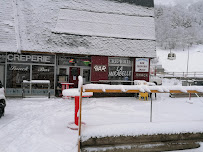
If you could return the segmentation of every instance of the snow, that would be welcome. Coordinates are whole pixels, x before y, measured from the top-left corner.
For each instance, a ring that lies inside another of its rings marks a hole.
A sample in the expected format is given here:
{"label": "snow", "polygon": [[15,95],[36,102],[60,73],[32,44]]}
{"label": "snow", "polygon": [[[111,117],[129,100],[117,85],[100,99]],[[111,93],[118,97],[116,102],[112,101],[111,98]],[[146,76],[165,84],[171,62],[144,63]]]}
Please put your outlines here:
{"label": "snow", "polygon": [[82,76],[78,76],[78,82],[79,80],[78,85],[79,93],[81,90],[81,88],[83,84],[83,77]]}
{"label": "snow", "polygon": [[[63,97],[69,97],[80,96],[80,94],[79,89],[75,88],[77,89],[66,89],[62,91]],[[84,92],[83,91],[82,96],[87,97],[93,96],[93,93],[91,92]]]}
{"label": "snow", "polygon": [[[176,54],[176,59],[174,60],[169,60],[167,59],[168,55],[169,52],[170,54],[170,50],[161,50],[163,49],[157,48],[157,56],[159,59],[159,64],[162,64],[162,66],[165,70],[167,72],[186,72],[187,70],[187,69],[188,49],[185,49],[185,51],[181,50],[171,50],[173,52]],[[202,66],[203,64],[203,59],[202,61],[203,55],[203,45],[195,45],[197,46],[190,47],[189,50],[189,61],[188,72],[203,72]]]}
{"label": "snow", "polygon": [[[182,133],[189,132],[194,133],[199,132],[203,132],[203,97],[190,99],[192,102],[188,103],[189,98],[170,98],[168,93],[161,94],[157,94],[157,100],[155,100],[153,95],[153,112],[152,123],[150,123],[150,102],[148,101],[139,100],[133,97],[84,98],[82,105],[82,121],[86,123],[82,128],[82,141],[86,140],[91,137],[115,136],[124,135],[158,134],[161,133]],[[0,119],[0,152],[21,152],[25,151],[34,152],[76,152],[77,148],[78,132],[67,128],[68,124],[74,121],[74,99],[69,99],[53,98],[49,99],[45,98],[8,98],[5,116]],[[163,83],[166,87],[168,84],[181,85],[180,81],[173,79],[164,79]],[[187,150],[193,152],[199,152],[203,150],[203,146],[201,148],[193,150]]]}
{"label": "snow", "polygon": [[0,3],[0,36],[1,34],[0,41],[0,52],[8,51],[9,52],[16,52],[17,50],[17,44],[15,32],[15,24],[14,15],[13,4],[13,0],[1,0]]}
{"label": "snow", "polygon": [[30,80],[32,81],[23,80],[23,83],[33,83],[38,84],[36,83],[45,84],[49,84],[50,82],[50,80]]}
{"label": "snow", "polygon": [[59,33],[63,33],[81,35],[97,36],[106,37],[136,39],[140,39],[155,40],[155,31],[154,18],[150,17],[128,16],[127,15],[113,14],[83,11],[65,9],[61,9],[59,13],[59,17],[57,23],[56,28],[54,32]]}
{"label": "snow", "polygon": [[[52,0],[36,0],[32,1],[28,0],[20,0],[18,2],[19,28],[20,32],[21,44],[21,50],[38,52],[61,53],[79,54],[94,55],[117,56],[134,57],[155,57],[155,40],[137,40],[105,37],[89,36],[76,35],[66,34],[58,34],[53,32],[56,27],[58,26],[57,21],[60,17],[60,9],[75,10],[76,13],[82,11],[99,13],[104,14],[110,14],[113,16],[134,16],[146,18],[150,18],[150,24],[154,17],[154,8],[150,8],[139,6],[134,5],[126,3],[121,3],[113,1],[99,0],[62,0],[58,1]],[[6,47],[2,47],[0,51],[7,52],[13,50],[7,47],[16,46],[15,35],[8,40],[6,38]],[[9,0],[0,10],[6,12],[9,10],[13,9],[7,6],[10,6],[11,0]],[[9,18],[8,21],[10,21],[14,24],[13,18]],[[15,34],[14,33],[14,26],[11,33]],[[100,34],[103,33],[103,29],[102,31],[98,31]],[[150,33],[154,33],[154,32],[150,30]],[[7,44],[12,42],[12,45]],[[14,38],[15,43],[12,41]],[[1,21],[1,15],[0,17],[0,23]],[[4,22],[5,18],[2,19]],[[1,32],[1,25],[0,30]]]}
{"label": "snow", "polygon": [[4,88],[0,88],[0,99],[5,99],[4,92]]}
{"label": "snow", "polygon": [[167,93],[168,93],[173,90],[178,90],[184,93],[186,93],[191,90],[197,91],[199,92],[203,92],[203,86],[174,86],[170,85],[164,86],[157,86],[139,85],[116,85],[98,84],[87,84],[83,86],[83,91],[90,89],[95,90],[93,89],[99,90],[103,90],[101,91],[106,92],[106,90],[116,90],[120,91],[121,90],[123,92],[127,92],[129,90],[139,90],[141,92],[151,92],[151,90],[156,90],[160,92]]}

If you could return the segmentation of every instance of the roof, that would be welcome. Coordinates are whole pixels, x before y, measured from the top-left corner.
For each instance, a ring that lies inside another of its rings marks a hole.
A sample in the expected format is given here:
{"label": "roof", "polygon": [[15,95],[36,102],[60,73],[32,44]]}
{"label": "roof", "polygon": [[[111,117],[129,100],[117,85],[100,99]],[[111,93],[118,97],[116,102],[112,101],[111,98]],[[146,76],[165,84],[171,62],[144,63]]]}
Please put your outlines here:
{"label": "roof", "polygon": [[155,40],[155,33],[154,18],[150,17],[143,17],[131,15],[114,14],[97,12],[83,11],[79,10],[61,9],[59,13],[59,15],[56,27],[54,31],[54,32],[59,33],[63,33],[79,35],[85,35],[102,37],[119,38],[125,39],[146,40]]}
{"label": "roof", "polygon": [[0,3],[0,51],[4,51],[15,52],[17,51],[17,44],[15,32],[15,25],[14,16],[13,1],[11,0],[1,0]]}
{"label": "roof", "polygon": [[[36,0],[32,1],[28,0],[18,0],[18,7],[20,38],[21,45],[20,46],[21,50],[25,51],[48,52],[59,53],[80,54],[95,55],[118,56],[145,57],[156,57],[155,48],[154,10],[154,7],[144,7],[144,6],[110,0],[57,0],[59,1],[51,0]],[[85,19],[86,23],[81,25],[87,28],[79,30],[81,26],[74,26],[80,23]],[[96,17],[105,19],[101,23],[97,23],[96,19],[91,17]],[[93,21],[89,24],[94,27],[88,30],[87,21]],[[13,38],[12,45],[16,43],[16,39],[14,34],[11,34]],[[103,23],[108,31],[101,29]],[[68,18],[72,18],[71,25],[66,23],[71,20]],[[108,26],[113,26],[112,30],[109,30]],[[10,4],[11,1],[2,0]],[[7,6],[2,8],[5,12]],[[5,52],[12,49],[6,48]],[[68,15],[64,17],[64,13],[68,13]],[[114,20],[115,17],[119,19],[118,21]],[[132,19],[133,19],[130,23],[126,23]],[[124,30],[129,26],[129,30]],[[122,32],[118,32],[120,27]],[[139,33],[140,29],[145,29]],[[11,17],[8,21],[12,21]],[[63,27],[69,26],[69,28],[65,28]],[[131,34],[130,30],[134,31]]]}

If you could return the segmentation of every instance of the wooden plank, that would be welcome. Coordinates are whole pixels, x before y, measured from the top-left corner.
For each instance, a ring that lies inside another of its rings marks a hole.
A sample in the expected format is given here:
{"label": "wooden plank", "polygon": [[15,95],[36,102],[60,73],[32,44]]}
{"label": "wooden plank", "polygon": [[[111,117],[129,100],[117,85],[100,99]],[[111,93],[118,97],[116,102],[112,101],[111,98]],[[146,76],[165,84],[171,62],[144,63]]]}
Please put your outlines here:
{"label": "wooden plank", "polygon": [[157,90],[150,90],[152,94],[153,93],[166,93],[164,92],[160,92]]}
{"label": "wooden plank", "polygon": [[[104,92],[109,93],[140,93],[140,91],[138,90],[127,90],[126,92],[122,92],[122,90],[117,90],[113,89],[115,90],[111,89],[106,89],[106,91]],[[91,92],[100,93],[104,93],[102,89],[85,89],[84,93],[85,92]],[[169,90],[170,93],[185,93],[179,90]],[[157,90],[150,90],[152,94],[153,93],[168,93],[166,92],[160,92]],[[187,93],[201,93],[195,90],[188,90]]]}
{"label": "wooden plank", "polygon": [[92,92],[100,93],[104,92],[100,89],[85,89],[84,93],[85,92]]}
{"label": "wooden plank", "polygon": [[122,93],[122,91],[120,90],[111,90],[109,89],[104,92],[109,93]]}
{"label": "wooden plank", "polygon": [[141,91],[137,90],[127,90],[126,93],[139,93]]}
{"label": "wooden plank", "polygon": [[200,93],[198,91],[194,90],[187,90],[188,93]]}
{"label": "wooden plank", "polygon": [[184,93],[179,90],[170,90],[170,93]]}

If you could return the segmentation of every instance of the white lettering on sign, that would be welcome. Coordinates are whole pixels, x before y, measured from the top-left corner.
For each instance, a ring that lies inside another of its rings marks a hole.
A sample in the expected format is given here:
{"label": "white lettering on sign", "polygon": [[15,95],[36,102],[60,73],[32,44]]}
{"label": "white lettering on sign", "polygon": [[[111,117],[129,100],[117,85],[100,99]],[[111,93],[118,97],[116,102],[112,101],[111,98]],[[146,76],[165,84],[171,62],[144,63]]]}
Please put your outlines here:
{"label": "white lettering on sign", "polygon": [[106,65],[95,65],[94,68],[95,71],[97,72],[101,71],[99,72],[106,72],[106,68],[107,70]]}
{"label": "white lettering on sign", "polygon": [[109,64],[120,64],[131,65],[131,60],[127,58],[109,58]]}
{"label": "white lettering on sign", "polygon": [[47,69],[43,68],[45,67],[40,67],[38,70],[38,72],[49,72],[51,70]]}
{"label": "white lettering on sign", "polygon": [[147,58],[136,58],[136,63],[134,64],[136,64],[135,68],[135,72],[148,72],[149,70],[149,59]]}
{"label": "white lettering on sign", "polygon": [[15,54],[10,54],[7,56],[7,60],[10,61],[22,61],[27,62],[25,61],[38,62],[43,62],[50,63],[51,61],[51,56],[34,55],[29,55]]}
{"label": "white lettering on sign", "polygon": [[116,71],[111,71],[109,72],[109,76],[125,76],[126,77],[131,76],[132,72],[133,71],[125,71],[124,72],[123,67],[119,67],[119,65],[116,69]]}
{"label": "white lettering on sign", "polygon": [[9,70],[16,71],[28,71],[29,67],[28,66],[26,67],[21,68],[23,67],[21,67],[11,66]]}

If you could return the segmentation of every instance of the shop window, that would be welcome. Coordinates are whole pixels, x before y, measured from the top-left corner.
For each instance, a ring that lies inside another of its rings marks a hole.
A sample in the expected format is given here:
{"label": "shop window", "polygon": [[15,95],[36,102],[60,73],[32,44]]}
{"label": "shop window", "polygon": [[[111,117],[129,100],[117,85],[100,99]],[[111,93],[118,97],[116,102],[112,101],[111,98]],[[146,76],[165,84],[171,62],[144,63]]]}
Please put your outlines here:
{"label": "shop window", "polygon": [[91,60],[89,58],[85,58],[73,57],[60,56],[58,59],[58,65],[62,65],[77,66],[91,66]]}
{"label": "shop window", "polygon": [[[54,89],[54,67],[52,66],[47,66],[37,65],[33,65],[32,68],[32,80],[50,80],[50,88],[53,89]],[[40,85],[40,84],[35,87],[39,89],[47,88],[47,86],[43,86],[43,84]]]}
{"label": "shop window", "polygon": [[109,70],[108,79],[110,80],[114,80],[131,81],[132,79],[132,59],[130,58],[114,57],[109,57],[108,62],[109,66]]}
{"label": "shop window", "polygon": [[108,77],[109,75],[109,80],[123,80],[130,81],[132,76],[132,67],[122,66],[110,66],[109,69],[109,73]]}
{"label": "shop window", "polygon": [[30,80],[30,65],[26,65],[12,64],[8,64],[7,69],[7,84],[6,82],[7,88],[21,88],[22,82],[24,80]]}
{"label": "shop window", "polygon": [[6,55],[1,53],[0,54],[0,63],[5,63],[6,57]]}
{"label": "shop window", "polygon": [[65,68],[60,68],[59,71],[59,75],[66,75],[67,71],[66,73],[67,69]]}

